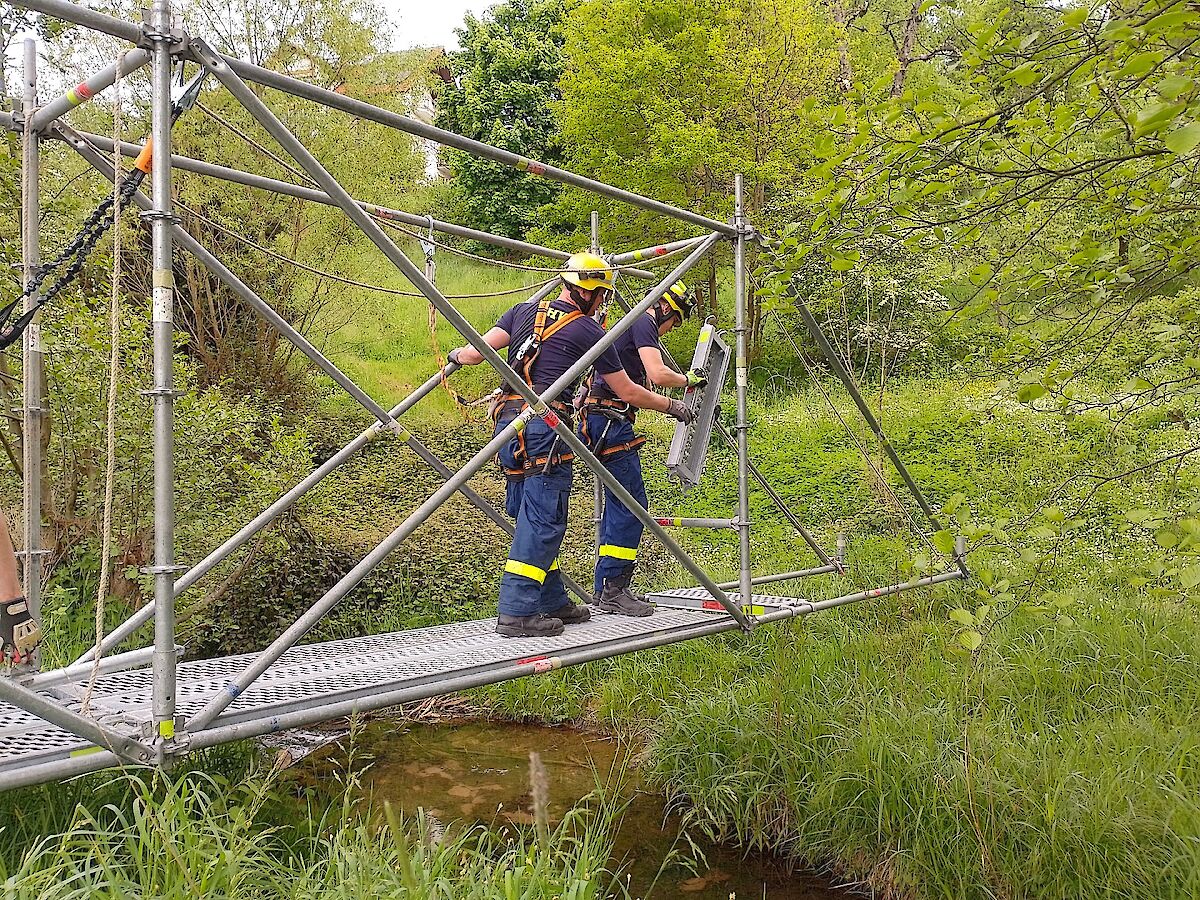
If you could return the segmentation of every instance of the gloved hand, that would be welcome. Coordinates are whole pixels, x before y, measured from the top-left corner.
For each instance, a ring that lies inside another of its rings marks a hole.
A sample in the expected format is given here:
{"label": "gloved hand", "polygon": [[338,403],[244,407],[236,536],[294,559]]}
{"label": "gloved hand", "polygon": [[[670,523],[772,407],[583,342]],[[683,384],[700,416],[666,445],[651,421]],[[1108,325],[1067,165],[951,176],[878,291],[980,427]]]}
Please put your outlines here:
{"label": "gloved hand", "polygon": [[685,376],[687,380],[686,386],[689,388],[701,387],[707,384],[708,380],[708,375],[705,367],[698,367],[689,370]]}
{"label": "gloved hand", "polygon": [[670,398],[666,414],[676,419],[686,425],[690,425],[694,419],[695,415],[694,411],[688,406],[678,399]]}
{"label": "gloved hand", "polygon": [[461,366],[458,356],[462,348],[453,348],[447,355],[448,361]]}

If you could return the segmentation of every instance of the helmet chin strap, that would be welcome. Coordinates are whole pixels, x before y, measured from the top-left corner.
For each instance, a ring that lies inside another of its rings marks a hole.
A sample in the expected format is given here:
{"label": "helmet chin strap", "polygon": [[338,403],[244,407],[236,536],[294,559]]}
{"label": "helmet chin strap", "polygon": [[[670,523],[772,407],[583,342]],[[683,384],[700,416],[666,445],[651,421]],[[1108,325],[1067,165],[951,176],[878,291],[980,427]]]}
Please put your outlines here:
{"label": "helmet chin strap", "polygon": [[660,300],[653,309],[653,315],[657,327],[660,327],[672,318],[680,315],[677,311],[671,308],[664,310],[664,302]]}
{"label": "helmet chin strap", "polygon": [[[568,294],[572,300],[586,316],[590,316],[594,315],[600,304],[600,300],[601,296],[598,291],[588,291],[573,285],[568,284],[567,287]],[[590,292],[590,298],[587,296]]]}

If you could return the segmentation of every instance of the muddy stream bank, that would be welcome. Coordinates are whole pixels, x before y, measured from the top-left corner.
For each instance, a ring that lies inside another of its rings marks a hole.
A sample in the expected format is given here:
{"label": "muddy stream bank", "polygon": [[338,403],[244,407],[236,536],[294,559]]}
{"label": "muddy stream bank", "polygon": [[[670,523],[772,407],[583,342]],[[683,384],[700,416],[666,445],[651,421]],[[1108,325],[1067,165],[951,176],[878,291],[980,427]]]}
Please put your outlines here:
{"label": "muddy stream bank", "polygon": [[[362,787],[378,802],[386,801],[411,814],[420,809],[440,823],[482,824],[496,828],[533,822],[529,769],[529,751],[538,751],[547,774],[550,826],[558,823],[566,812],[599,787],[626,803],[616,833],[612,870],[619,871],[632,897],[726,900],[731,897],[788,900],[845,900],[858,896],[817,873],[793,870],[782,859],[760,854],[743,855],[736,850],[695,841],[703,856],[698,860],[688,840],[681,836],[681,817],[666,814],[663,798],[643,789],[628,751],[613,740],[574,729],[475,721],[403,726],[394,721],[377,720],[364,727],[355,739],[354,754],[371,761],[362,776]],[[347,765],[345,741],[327,746],[301,762],[300,775],[316,785]]]}

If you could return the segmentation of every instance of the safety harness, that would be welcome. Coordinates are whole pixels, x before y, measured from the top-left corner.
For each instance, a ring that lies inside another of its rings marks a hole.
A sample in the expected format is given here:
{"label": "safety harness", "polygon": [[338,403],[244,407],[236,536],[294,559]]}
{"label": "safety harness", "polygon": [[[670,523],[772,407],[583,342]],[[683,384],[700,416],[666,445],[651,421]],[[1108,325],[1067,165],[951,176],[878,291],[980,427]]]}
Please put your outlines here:
{"label": "safety harness", "polygon": [[[585,317],[583,312],[577,308],[566,311],[551,308],[552,298],[548,297],[539,302],[530,336],[518,350],[512,362],[514,368],[530,388],[534,389],[533,368],[544,343],[572,322]],[[554,453],[558,443],[555,439],[549,454],[531,459],[526,452],[525,433],[523,429],[518,434],[518,451],[514,456],[520,468],[501,467],[507,477],[522,478],[538,470],[545,471],[554,466],[574,460],[573,452]],[[510,389],[502,388],[492,407],[492,419],[497,425],[502,420],[510,420],[520,414],[528,405],[524,397]],[[569,403],[555,399],[547,405],[571,426],[573,410]],[[552,312],[561,314],[552,320]]]}

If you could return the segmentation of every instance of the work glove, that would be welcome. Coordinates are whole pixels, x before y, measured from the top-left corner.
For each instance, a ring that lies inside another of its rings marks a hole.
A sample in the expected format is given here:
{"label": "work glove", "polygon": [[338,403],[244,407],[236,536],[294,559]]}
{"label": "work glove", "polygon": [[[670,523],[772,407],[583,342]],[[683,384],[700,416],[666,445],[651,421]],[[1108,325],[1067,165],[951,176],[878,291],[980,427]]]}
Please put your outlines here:
{"label": "work glove", "polygon": [[672,398],[665,413],[686,425],[690,425],[693,421],[695,417],[694,411],[688,406],[679,400]]}
{"label": "work glove", "polygon": [[705,386],[708,381],[708,375],[705,367],[696,367],[688,371],[685,376],[687,380],[686,387],[690,389]]}
{"label": "work glove", "polygon": [[453,348],[447,355],[448,361],[458,365],[462,365],[459,360],[458,356],[462,348]]}

